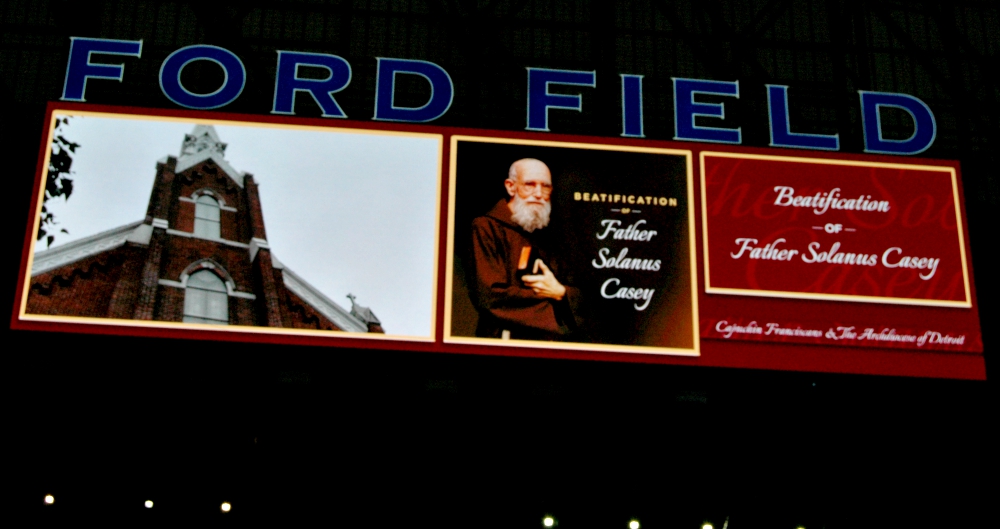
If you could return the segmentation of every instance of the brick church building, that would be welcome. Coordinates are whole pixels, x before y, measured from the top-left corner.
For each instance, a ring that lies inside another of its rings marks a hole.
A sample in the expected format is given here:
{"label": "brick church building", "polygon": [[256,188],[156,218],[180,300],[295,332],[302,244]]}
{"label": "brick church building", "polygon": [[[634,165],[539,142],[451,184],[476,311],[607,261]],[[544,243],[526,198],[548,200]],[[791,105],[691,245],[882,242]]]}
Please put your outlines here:
{"label": "brick church building", "polygon": [[157,162],[155,179],[145,219],[34,254],[26,313],[122,319],[383,333],[380,322],[369,309],[357,305],[351,295],[352,310],[341,307],[278,261],[269,248],[256,181],[250,174],[237,171],[224,159],[225,146],[212,126],[199,125],[184,138],[179,157],[168,156]]}

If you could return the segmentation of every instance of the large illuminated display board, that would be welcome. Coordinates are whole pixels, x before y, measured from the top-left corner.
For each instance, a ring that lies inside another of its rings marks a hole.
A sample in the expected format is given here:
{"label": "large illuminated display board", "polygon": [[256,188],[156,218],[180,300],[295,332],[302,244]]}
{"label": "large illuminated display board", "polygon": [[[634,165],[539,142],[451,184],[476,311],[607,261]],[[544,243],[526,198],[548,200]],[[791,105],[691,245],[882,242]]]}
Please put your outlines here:
{"label": "large illuminated display board", "polygon": [[[983,378],[984,368],[958,165],[953,162],[622,138],[611,139],[528,132],[499,132],[418,125],[125,108],[63,103],[50,105],[42,143],[12,327],[23,329],[298,344],[373,350],[382,349],[956,378]],[[60,136],[80,145],[73,153],[75,196],[65,202],[44,199]],[[546,219],[529,232],[514,206],[511,195],[549,204]],[[522,187],[506,184],[512,165],[522,165]],[[549,176],[538,182],[526,177],[541,166]]]}

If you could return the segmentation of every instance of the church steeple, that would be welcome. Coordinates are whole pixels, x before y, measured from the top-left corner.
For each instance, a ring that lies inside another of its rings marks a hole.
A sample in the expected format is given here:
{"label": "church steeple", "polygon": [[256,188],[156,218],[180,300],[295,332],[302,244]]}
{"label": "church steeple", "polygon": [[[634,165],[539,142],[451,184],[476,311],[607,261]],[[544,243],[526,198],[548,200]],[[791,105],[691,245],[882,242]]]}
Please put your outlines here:
{"label": "church steeple", "polygon": [[191,133],[184,135],[175,171],[179,173],[211,158],[238,186],[243,187],[245,174],[232,167],[225,158],[225,152],[228,144],[221,141],[220,137],[213,126],[200,124],[195,126]]}
{"label": "church steeple", "polygon": [[209,151],[224,155],[227,144],[222,142],[213,126],[209,125],[196,125],[190,134],[186,134],[181,147],[180,156],[194,155],[205,151]]}

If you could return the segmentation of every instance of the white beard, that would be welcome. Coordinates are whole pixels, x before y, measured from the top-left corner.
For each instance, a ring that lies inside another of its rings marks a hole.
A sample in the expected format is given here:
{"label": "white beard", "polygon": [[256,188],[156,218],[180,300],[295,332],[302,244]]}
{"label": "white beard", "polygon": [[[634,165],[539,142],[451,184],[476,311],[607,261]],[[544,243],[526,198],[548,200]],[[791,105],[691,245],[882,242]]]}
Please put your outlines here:
{"label": "white beard", "polygon": [[549,223],[551,210],[551,202],[545,200],[543,203],[529,202],[519,196],[515,195],[509,205],[512,212],[512,220],[522,227],[525,231],[530,232],[546,227]]}

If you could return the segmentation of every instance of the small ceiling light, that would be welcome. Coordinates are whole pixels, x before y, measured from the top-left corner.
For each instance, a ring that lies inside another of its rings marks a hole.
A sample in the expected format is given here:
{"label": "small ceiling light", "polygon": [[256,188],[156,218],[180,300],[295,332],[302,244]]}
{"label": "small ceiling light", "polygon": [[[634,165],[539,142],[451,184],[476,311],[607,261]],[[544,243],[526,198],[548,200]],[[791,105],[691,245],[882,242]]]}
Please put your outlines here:
{"label": "small ceiling light", "polygon": [[228,502],[223,502],[220,507],[221,512],[226,513],[230,512],[232,507],[230,503]]}
{"label": "small ceiling light", "polygon": [[154,503],[150,500],[146,500],[144,503],[145,508],[149,509],[153,508]]}
{"label": "small ceiling light", "polygon": [[709,522],[705,522],[702,526],[702,529],[714,529],[713,525]]}
{"label": "small ceiling light", "polygon": [[549,516],[545,516],[542,522],[544,527],[550,528],[554,526],[555,525],[555,521],[553,517]]}
{"label": "small ceiling light", "polygon": [[628,525],[629,529],[639,529],[640,525],[638,521],[634,519],[630,521]]}
{"label": "small ceiling light", "polygon": [[44,499],[44,503],[48,505],[49,505],[53,504],[55,500],[53,495],[49,494],[50,495],[45,495]]}

